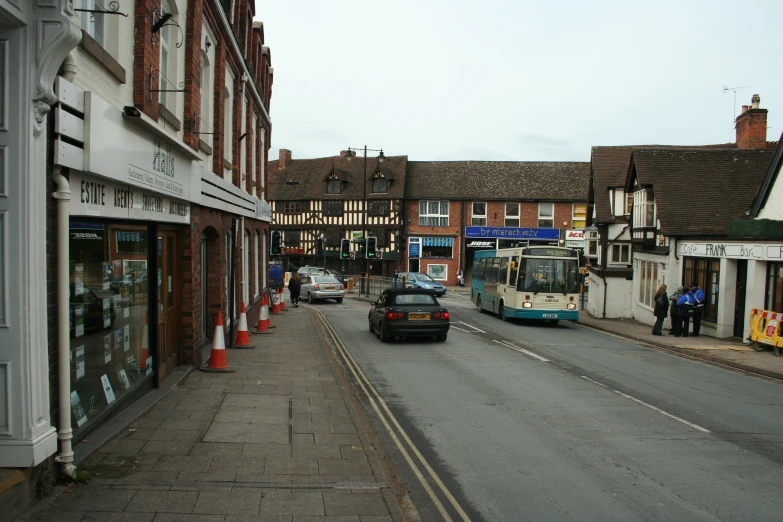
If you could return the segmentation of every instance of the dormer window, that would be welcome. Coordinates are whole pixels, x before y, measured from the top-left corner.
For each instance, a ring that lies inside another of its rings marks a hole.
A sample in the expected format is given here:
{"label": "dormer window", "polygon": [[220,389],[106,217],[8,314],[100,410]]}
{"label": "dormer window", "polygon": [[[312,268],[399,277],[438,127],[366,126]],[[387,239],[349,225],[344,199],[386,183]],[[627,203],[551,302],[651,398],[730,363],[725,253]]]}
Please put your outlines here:
{"label": "dormer window", "polygon": [[642,188],[633,192],[633,228],[640,228],[655,227],[656,223],[655,200],[652,188]]}
{"label": "dormer window", "polygon": [[326,194],[341,194],[342,184],[341,180],[337,179],[328,179],[327,182],[327,187]]}
{"label": "dormer window", "polygon": [[373,176],[372,183],[372,193],[388,193],[388,181],[382,172],[378,172]]}

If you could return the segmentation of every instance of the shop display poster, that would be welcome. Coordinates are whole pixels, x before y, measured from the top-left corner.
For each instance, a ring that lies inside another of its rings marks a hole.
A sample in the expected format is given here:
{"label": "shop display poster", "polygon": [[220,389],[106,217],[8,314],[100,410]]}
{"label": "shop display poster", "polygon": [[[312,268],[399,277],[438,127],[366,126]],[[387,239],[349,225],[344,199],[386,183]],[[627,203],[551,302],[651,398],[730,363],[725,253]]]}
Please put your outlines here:
{"label": "shop display poster", "polygon": [[111,263],[105,262],[103,264],[103,290],[110,290],[110,284],[112,273]]}
{"label": "shop display poster", "polygon": [[152,365],[153,363],[152,358],[151,356],[147,358],[146,363],[146,371],[145,376],[151,375],[153,370]]}
{"label": "shop display poster", "polygon": [[75,348],[75,356],[76,360],[75,364],[76,374],[76,380],[77,380],[85,376],[85,349],[84,344]]}
{"label": "shop display poster", "polygon": [[135,358],[133,354],[128,354],[126,358],[126,360],[128,364],[129,369],[133,372],[138,371],[138,366],[136,362]]}
{"label": "shop display poster", "polygon": [[103,316],[104,328],[107,328],[111,326],[111,298],[104,298],[103,301]]}
{"label": "shop display poster", "polygon": [[84,329],[85,313],[83,305],[79,305],[74,308],[75,338],[84,336]]}
{"label": "shop display poster", "polygon": [[131,385],[126,372],[125,369],[121,369],[119,370],[118,370],[117,374],[122,384],[124,390],[129,390]]}
{"label": "shop display poster", "polygon": [[112,346],[112,334],[106,334],[104,337],[104,355],[105,363],[111,362]]}
{"label": "shop display poster", "polygon": [[74,264],[74,295],[77,296],[84,294],[84,264]]}
{"label": "shop display poster", "polygon": [[114,330],[114,349],[118,351],[122,349],[123,345],[123,337],[124,337],[122,328],[121,328]]}
{"label": "shop display poster", "polygon": [[116,400],[112,387],[107,374],[101,376],[103,388],[106,398],[108,404],[110,404]]}
{"label": "shop display poster", "polygon": [[123,317],[125,318],[129,318],[130,314],[130,296],[128,292],[126,291],[124,296],[122,300],[123,302]]}
{"label": "shop display poster", "polygon": [[124,342],[124,351],[128,351],[130,348],[130,325],[125,325],[123,330],[124,330],[123,338]]}
{"label": "shop display poster", "polygon": [[73,391],[70,396],[70,401],[71,405],[72,413],[77,422],[77,426],[80,427],[86,423],[87,419],[86,413],[83,408],[77,391]]}

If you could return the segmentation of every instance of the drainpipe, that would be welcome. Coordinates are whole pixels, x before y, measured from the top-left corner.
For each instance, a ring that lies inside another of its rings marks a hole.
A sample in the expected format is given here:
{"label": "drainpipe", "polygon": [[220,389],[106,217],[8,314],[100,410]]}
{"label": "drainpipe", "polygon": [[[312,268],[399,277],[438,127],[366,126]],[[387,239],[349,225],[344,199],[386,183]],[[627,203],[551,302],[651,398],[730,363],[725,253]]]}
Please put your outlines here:
{"label": "drainpipe", "polygon": [[70,357],[69,312],[69,211],[68,207],[71,196],[68,180],[62,175],[58,166],[54,166],[52,176],[57,189],[53,196],[56,200],[57,212],[57,322],[58,356],[59,398],[58,402],[59,412],[59,424],[58,437],[60,441],[60,453],[55,457],[56,461],[62,464],[62,471],[71,478],[75,480],[77,470],[73,462],[71,414],[70,397],[71,379]]}
{"label": "drainpipe", "polygon": [[607,299],[608,285],[605,277],[604,276],[604,268],[607,260],[606,254],[608,251],[608,247],[619,239],[628,229],[630,225],[626,225],[620,233],[613,239],[606,244],[604,248],[604,255],[602,259],[602,262],[599,276],[601,277],[604,283],[604,294],[603,305],[602,318],[605,319],[606,317]]}

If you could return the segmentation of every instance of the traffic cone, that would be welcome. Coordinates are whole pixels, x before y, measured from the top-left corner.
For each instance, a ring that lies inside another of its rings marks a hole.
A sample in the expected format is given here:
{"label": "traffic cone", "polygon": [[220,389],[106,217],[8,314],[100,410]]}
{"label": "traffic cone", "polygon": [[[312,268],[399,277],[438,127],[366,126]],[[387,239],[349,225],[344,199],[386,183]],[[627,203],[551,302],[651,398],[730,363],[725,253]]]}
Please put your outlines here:
{"label": "traffic cone", "polygon": [[247,323],[246,310],[244,302],[241,303],[238,325],[238,329],[236,339],[231,348],[241,348],[245,349],[254,348],[250,343]]}
{"label": "traffic cone", "polygon": [[268,296],[265,292],[262,299],[258,323],[257,324],[257,330],[250,333],[257,334],[272,334],[268,330],[270,327],[271,329],[268,308]]}
{"label": "traffic cone", "polygon": [[280,288],[279,290],[281,311],[285,312],[287,311],[284,296],[284,288]]}
{"label": "traffic cone", "polygon": [[276,290],[274,294],[273,292],[272,300],[273,298],[271,309],[271,314],[279,314],[283,312],[281,312],[280,303],[280,295]]}
{"label": "traffic cone", "polygon": [[235,370],[229,368],[227,363],[223,327],[222,312],[218,312],[211,353],[208,366],[201,368],[201,371],[215,373],[225,373],[234,372]]}
{"label": "traffic cone", "polygon": [[143,330],[142,343],[141,348],[140,359],[138,362],[138,367],[143,370],[147,369],[147,360],[149,356],[149,345],[148,316],[148,312],[145,315],[145,320]]}

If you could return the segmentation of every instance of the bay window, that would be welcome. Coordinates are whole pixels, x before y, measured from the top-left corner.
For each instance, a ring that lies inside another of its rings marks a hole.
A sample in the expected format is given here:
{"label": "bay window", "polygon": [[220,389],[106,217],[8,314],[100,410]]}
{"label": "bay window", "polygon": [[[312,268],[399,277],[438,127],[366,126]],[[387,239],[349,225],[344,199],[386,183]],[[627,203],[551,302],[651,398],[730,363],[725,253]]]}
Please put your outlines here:
{"label": "bay window", "polygon": [[653,227],[656,225],[655,210],[655,200],[652,188],[643,188],[633,193],[633,224],[634,228],[640,228]]}
{"label": "bay window", "polygon": [[639,261],[635,276],[638,277],[639,285],[639,289],[638,302],[643,305],[650,308],[655,308],[654,297],[660,284],[664,283],[662,270],[659,274],[659,263],[650,261]]}

